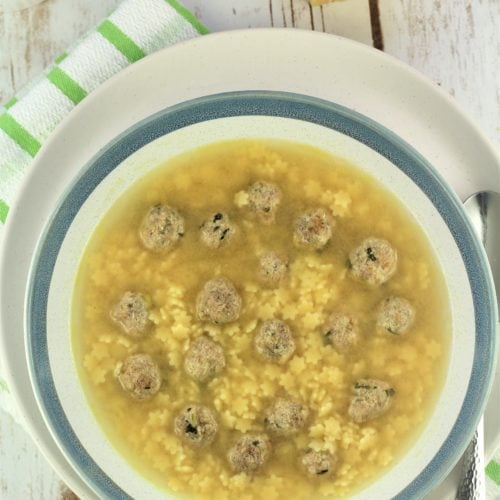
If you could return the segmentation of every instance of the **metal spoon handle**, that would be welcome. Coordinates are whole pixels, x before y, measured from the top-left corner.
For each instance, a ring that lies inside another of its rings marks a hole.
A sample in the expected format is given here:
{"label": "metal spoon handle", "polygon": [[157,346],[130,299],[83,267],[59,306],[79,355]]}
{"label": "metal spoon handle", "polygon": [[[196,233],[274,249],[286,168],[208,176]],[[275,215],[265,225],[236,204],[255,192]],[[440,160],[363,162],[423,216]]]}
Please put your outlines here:
{"label": "metal spoon handle", "polygon": [[485,500],[485,474],[484,470],[485,466],[484,461],[484,430],[483,419],[482,417],[472,440],[465,452],[464,456],[465,458],[462,479],[456,496],[456,500]]}

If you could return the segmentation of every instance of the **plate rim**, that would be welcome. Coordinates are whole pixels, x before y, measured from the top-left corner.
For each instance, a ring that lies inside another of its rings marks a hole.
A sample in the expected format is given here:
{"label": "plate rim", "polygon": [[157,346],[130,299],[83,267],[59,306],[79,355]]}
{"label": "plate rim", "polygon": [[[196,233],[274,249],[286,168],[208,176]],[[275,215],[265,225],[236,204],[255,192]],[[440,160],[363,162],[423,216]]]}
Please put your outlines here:
{"label": "plate rim", "polygon": [[[256,113],[246,106],[247,114],[266,115],[300,119],[332,128],[354,138],[383,155],[404,172],[431,200],[452,233],[463,259],[472,291],[476,326],[476,346],[471,376],[461,410],[445,441],[431,461],[410,484],[396,495],[396,499],[425,495],[439,484],[439,479],[446,476],[456,464],[469,442],[486,405],[489,392],[493,383],[497,346],[495,331],[497,322],[496,303],[490,270],[482,248],[456,194],[433,166],[412,147],[393,132],[367,117],[337,104],[310,96],[266,91],[243,91],[206,96],[166,108],[140,121],[120,134],[88,162],[61,196],[41,236],[31,265],[26,296],[25,332],[30,375],[38,403],[54,438],[74,468],[80,471],[76,457],[83,457],[87,470],[86,479],[98,494],[112,494],[114,498],[129,498],[125,492],[108,477],[93,460],[78,439],[65,415],[52,379],[46,341],[45,317],[50,283],[45,281],[47,277],[46,265],[54,254],[54,263],[66,233],[77,212],[71,216],[59,241],[61,221],[66,219],[63,210],[71,196],[71,207],[79,209],[88,196],[85,179],[91,177],[93,171],[98,179],[92,190],[115,168],[130,155],[153,140],[171,132],[198,122],[244,114],[211,109],[216,116],[199,120],[200,108],[221,105],[238,106],[238,101],[249,102],[260,111]],[[333,125],[336,114],[366,129],[363,133],[356,134],[356,130]],[[176,123],[158,135],[143,131],[162,121]],[[280,101],[287,104],[287,111],[276,112],[257,105],[259,100],[268,101],[279,107]],[[412,170],[403,166],[404,162],[414,163],[416,170],[426,174],[428,185],[416,181],[417,175],[411,176]],[[105,162],[102,157],[118,155],[112,169],[99,170],[98,165]],[[296,111],[295,115],[285,115],[292,107],[301,105],[315,110],[317,114]],[[130,138],[143,133],[148,139],[137,144]],[[441,190],[441,198],[434,199],[430,196],[434,190]],[[476,283],[472,269],[482,274],[480,281]],[[318,119],[321,108],[331,119]],[[390,148],[381,151],[381,141],[390,144]],[[388,151],[407,158],[395,160]],[[69,444],[61,434],[61,428],[66,436],[72,434]],[[84,190],[83,200],[77,195],[79,187]],[[447,220],[453,210],[455,219],[452,224]],[[366,137],[373,132],[378,138],[371,141]],[[180,124],[176,122],[184,113],[187,117]],[[88,474],[89,463],[96,472]],[[54,413],[54,406],[58,406],[55,417],[49,415]],[[469,405],[470,398],[479,404]],[[49,270],[49,282],[54,267]],[[102,490],[99,485],[112,489]],[[477,351],[481,345],[485,352]],[[190,113],[196,117],[189,120]],[[467,243],[467,252],[462,248]],[[43,394],[48,390],[48,397]]]}

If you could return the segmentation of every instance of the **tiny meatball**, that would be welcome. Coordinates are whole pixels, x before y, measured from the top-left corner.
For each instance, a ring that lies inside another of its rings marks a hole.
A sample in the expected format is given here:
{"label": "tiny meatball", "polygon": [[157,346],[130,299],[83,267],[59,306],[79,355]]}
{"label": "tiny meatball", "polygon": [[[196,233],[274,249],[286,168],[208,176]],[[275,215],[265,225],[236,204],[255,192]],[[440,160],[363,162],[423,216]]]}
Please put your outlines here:
{"label": "tiny meatball", "polygon": [[294,231],[294,242],[297,247],[309,248],[317,250],[321,249],[328,243],[332,236],[333,219],[325,209],[318,208],[313,210],[309,210],[300,216],[295,220]]}
{"label": "tiny meatball", "polygon": [[162,204],[158,204],[151,207],[143,219],[139,231],[139,236],[144,246],[149,250],[156,251],[168,250],[172,248],[184,234],[184,220],[177,210],[167,205]]}
{"label": "tiny meatball", "polygon": [[274,286],[278,285],[285,278],[288,268],[288,261],[280,256],[280,255],[273,251],[269,251],[261,255],[259,261],[258,277],[260,282],[267,285]]}
{"label": "tiny meatball", "polygon": [[357,320],[353,317],[351,315],[338,312],[335,312],[329,318],[324,329],[325,331],[324,336],[327,343],[332,345],[336,349],[340,351],[344,351],[356,344],[359,338],[359,329]]}
{"label": "tiny meatball", "polygon": [[219,277],[206,282],[202,289],[198,294],[196,304],[197,316],[202,321],[208,321],[217,324],[223,324],[235,321],[239,318],[241,310],[242,302],[241,297],[231,281],[223,277]]}
{"label": "tiny meatball", "polygon": [[377,325],[388,332],[395,335],[400,335],[406,333],[412,325],[415,318],[415,310],[411,303],[405,298],[392,296],[385,299],[380,306],[377,321]]}
{"label": "tiny meatball", "polygon": [[256,350],[261,356],[270,361],[285,362],[293,355],[296,346],[290,328],[285,322],[278,320],[268,320],[263,322],[254,340]]}
{"label": "tiny meatball", "polygon": [[248,434],[241,437],[230,449],[227,456],[231,467],[237,473],[245,472],[246,473],[255,471],[264,465],[267,461],[271,453],[271,443],[267,435],[263,434]]}
{"label": "tiny meatball", "polygon": [[210,445],[215,439],[218,429],[218,423],[214,412],[209,408],[205,406],[192,404],[186,407],[176,416],[174,423],[174,430],[175,434],[192,447],[197,448],[201,448]]}
{"label": "tiny meatball", "polygon": [[204,336],[202,336],[193,341],[184,359],[184,368],[187,374],[198,382],[204,382],[220,373],[224,368],[226,363],[223,349],[219,344]]}
{"label": "tiny meatball", "polygon": [[317,476],[327,476],[333,473],[337,466],[338,462],[337,458],[328,452],[322,451],[316,451],[309,449],[304,454],[301,459],[301,465],[306,474],[312,477]]}
{"label": "tiny meatball", "polygon": [[203,244],[212,249],[216,249],[227,245],[233,238],[237,231],[237,227],[230,219],[228,215],[222,212],[218,212],[209,216],[209,218],[204,221],[200,228],[200,238]]}
{"label": "tiny meatball", "polygon": [[305,425],[309,412],[307,408],[300,403],[283,398],[277,398],[271,406],[265,411],[265,419],[264,421],[269,431],[272,431],[275,435],[287,436],[295,434]]}
{"label": "tiny meatball", "polygon": [[378,286],[388,281],[395,273],[397,266],[397,252],[386,240],[374,238],[370,238],[363,241],[360,246],[356,248],[350,253],[349,258],[352,269],[352,273],[355,277],[364,281],[373,286]]}
{"label": "tiny meatball", "polygon": [[385,382],[373,379],[364,379],[356,382],[354,386],[354,394],[351,400],[348,412],[351,419],[357,423],[362,423],[376,418],[382,415],[390,408],[395,391]]}
{"label": "tiny meatball", "polygon": [[123,332],[133,337],[139,337],[148,331],[151,323],[148,317],[149,314],[147,302],[143,295],[129,291],[127,291],[113,307],[110,312],[111,319],[120,326]]}
{"label": "tiny meatball", "polygon": [[262,181],[257,181],[250,186],[247,190],[248,200],[248,206],[251,212],[257,216],[261,222],[268,224],[274,222],[276,212],[281,202],[282,196],[282,192],[278,185],[270,182]]}
{"label": "tiny meatball", "polygon": [[161,385],[161,374],[158,366],[148,354],[136,354],[130,356],[116,366],[115,374],[122,388],[133,397],[137,399],[145,399],[157,393]]}

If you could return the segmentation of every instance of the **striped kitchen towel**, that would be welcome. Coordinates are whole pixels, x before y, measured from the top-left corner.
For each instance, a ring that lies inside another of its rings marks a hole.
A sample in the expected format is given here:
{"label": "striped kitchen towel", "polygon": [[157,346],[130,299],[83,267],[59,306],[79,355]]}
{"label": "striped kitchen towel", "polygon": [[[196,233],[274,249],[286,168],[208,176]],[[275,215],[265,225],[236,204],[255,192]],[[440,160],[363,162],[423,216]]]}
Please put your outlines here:
{"label": "striped kitchen towel", "polygon": [[[24,173],[30,166],[33,159],[53,130],[70,111],[90,93],[106,80],[130,64],[155,51],[178,42],[209,32],[192,13],[176,0],[125,0],[113,13],[69,50],[60,55],[44,73],[0,108],[0,239],[2,236],[9,209]],[[20,418],[16,411],[0,366],[0,406],[14,416],[19,422]]]}
{"label": "striped kitchen towel", "polygon": [[188,10],[175,0],[125,0],[113,14],[85,37],[71,50],[60,55],[41,77],[3,105],[0,114],[0,237],[16,188],[29,165],[43,143],[61,120],[82,100],[103,82],[128,65],[157,50],[172,44],[207,32],[206,28]]}

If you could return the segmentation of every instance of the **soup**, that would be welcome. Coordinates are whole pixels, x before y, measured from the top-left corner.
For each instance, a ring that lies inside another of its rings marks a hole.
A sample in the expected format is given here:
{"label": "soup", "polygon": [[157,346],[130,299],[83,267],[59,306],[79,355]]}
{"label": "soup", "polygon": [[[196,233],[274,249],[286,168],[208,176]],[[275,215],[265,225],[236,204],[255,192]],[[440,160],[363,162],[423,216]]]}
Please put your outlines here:
{"label": "soup", "polygon": [[451,331],[448,299],[443,277],[427,238],[405,207],[376,181],[355,166],[308,146],[277,141],[228,141],[200,148],[160,165],[134,184],[106,214],[90,239],[82,259],[73,300],[72,332],[75,356],[90,405],[109,439],[136,469],[165,490],[197,498],[287,498],[340,497],[351,494],[377,478],[409,448],[428,419],[444,381]]}

